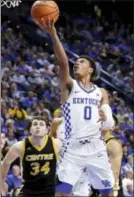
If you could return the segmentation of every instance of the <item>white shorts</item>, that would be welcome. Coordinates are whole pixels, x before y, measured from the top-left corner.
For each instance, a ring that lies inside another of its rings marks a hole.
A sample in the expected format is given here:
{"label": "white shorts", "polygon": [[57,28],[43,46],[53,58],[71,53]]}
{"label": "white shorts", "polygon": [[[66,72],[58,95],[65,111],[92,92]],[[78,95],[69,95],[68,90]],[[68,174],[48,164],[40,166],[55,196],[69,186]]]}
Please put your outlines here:
{"label": "white shorts", "polygon": [[72,192],[72,196],[90,196],[90,194],[92,191],[91,187],[91,183],[89,182],[89,178],[87,173],[88,172],[84,171],[81,176],[79,180],[77,182],[73,187]]}
{"label": "white shorts", "polygon": [[86,183],[87,181],[88,190],[90,190],[89,188],[90,184],[96,189],[100,190],[111,189],[113,188],[114,182],[114,178],[109,160],[106,149],[106,145],[104,141],[101,139],[93,139],[90,141],[86,139],[82,140],[77,140],[69,142],[64,145],[63,152],[63,157],[59,163],[57,170],[57,174],[61,182],[65,182],[72,185],[73,186],[75,186],[78,181],[81,177],[85,169],[86,169],[86,173],[84,178],[84,174],[82,178],[83,180],[80,184],[85,180]]}

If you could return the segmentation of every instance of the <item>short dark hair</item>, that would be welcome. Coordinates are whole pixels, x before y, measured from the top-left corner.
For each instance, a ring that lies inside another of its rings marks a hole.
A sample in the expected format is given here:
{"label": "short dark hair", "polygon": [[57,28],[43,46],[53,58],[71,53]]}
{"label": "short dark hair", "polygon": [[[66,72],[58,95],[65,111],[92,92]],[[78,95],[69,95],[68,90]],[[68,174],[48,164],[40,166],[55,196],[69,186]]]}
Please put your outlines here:
{"label": "short dark hair", "polygon": [[43,116],[35,116],[33,117],[31,118],[33,119],[28,119],[27,130],[29,131],[31,127],[33,121],[36,120],[41,120],[47,123],[46,124],[48,127],[48,119]]}
{"label": "short dark hair", "polygon": [[88,60],[90,64],[93,69],[93,72],[91,78],[92,80],[96,75],[96,71],[97,73],[96,69],[96,65],[94,59],[90,57],[87,55],[80,55],[82,56],[78,56],[80,57],[76,59],[80,59],[83,58],[87,60]]}

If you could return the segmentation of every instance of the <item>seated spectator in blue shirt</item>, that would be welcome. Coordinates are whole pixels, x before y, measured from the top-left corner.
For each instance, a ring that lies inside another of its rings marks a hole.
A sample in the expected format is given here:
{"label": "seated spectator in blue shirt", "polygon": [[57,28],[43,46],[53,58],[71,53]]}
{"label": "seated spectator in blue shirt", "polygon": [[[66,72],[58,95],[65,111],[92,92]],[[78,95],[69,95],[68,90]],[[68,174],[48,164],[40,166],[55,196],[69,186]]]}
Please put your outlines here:
{"label": "seated spectator in blue shirt", "polygon": [[20,167],[16,165],[15,164],[12,168],[12,173],[11,174],[7,176],[7,178],[6,182],[8,186],[8,190],[9,192],[14,189],[20,187],[22,183],[22,179],[20,175]]}
{"label": "seated spectator in blue shirt", "polygon": [[38,100],[37,97],[35,97],[33,92],[31,91],[28,92],[28,97],[24,98],[22,102],[23,107],[28,108],[30,108],[32,103],[35,102],[39,101]]}

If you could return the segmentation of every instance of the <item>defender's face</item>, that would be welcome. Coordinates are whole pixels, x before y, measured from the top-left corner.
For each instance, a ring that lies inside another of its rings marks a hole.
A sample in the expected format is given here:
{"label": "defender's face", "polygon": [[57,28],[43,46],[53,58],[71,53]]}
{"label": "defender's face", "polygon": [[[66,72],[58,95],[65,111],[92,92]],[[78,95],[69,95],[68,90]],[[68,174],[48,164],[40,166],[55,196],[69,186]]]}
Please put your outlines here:
{"label": "defender's face", "polygon": [[83,77],[81,78],[88,76],[86,75],[91,75],[93,71],[93,69],[94,68],[90,67],[90,64],[88,60],[84,58],[79,58],[75,63],[73,68],[75,77],[77,78],[78,77]]}
{"label": "defender's face", "polygon": [[31,124],[30,132],[32,136],[44,137],[48,132],[46,124],[46,122],[42,120],[36,120],[36,119],[32,121],[32,126]]}

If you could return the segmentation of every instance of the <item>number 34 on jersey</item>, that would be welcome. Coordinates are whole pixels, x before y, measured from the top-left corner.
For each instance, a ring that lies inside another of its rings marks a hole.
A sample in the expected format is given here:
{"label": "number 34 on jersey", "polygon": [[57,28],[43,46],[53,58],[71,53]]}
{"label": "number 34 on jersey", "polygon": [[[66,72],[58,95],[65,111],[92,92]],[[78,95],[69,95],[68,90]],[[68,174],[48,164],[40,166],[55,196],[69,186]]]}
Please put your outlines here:
{"label": "number 34 on jersey", "polygon": [[32,164],[31,162],[31,170],[30,174],[33,176],[35,176],[42,172],[46,175],[47,174],[49,173],[50,169],[50,162],[46,162],[43,166],[39,165],[41,164],[37,162],[33,162]]}

